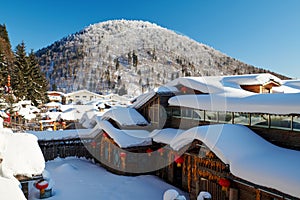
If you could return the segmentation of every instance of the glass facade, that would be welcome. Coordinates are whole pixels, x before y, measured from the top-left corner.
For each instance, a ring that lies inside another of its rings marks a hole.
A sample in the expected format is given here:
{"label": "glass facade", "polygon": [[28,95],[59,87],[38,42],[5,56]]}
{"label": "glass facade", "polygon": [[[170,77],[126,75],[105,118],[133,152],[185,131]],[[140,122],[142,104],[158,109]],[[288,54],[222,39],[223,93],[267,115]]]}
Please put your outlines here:
{"label": "glass facade", "polygon": [[291,129],[292,127],[292,116],[288,116],[274,115],[270,115],[270,127],[272,128],[287,129]]}
{"label": "glass facade", "polygon": [[189,119],[193,120],[210,122],[221,123],[227,123],[240,124],[249,126],[253,126],[269,128],[289,130],[300,131],[300,115],[286,115],[264,114],[247,113],[233,112],[225,112],[209,111],[201,110],[186,108],[173,107],[167,109],[167,113],[168,117],[172,117],[185,119]]}
{"label": "glass facade", "polygon": [[269,115],[265,114],[251,114],[251,126],[267,127],[269,127]]}
{"label": "glass facade", "polygon": [[246,113],[235,113],[233,114],[234,118],[233,122],[237,124],[248,125],[250,125],[250,114]]}

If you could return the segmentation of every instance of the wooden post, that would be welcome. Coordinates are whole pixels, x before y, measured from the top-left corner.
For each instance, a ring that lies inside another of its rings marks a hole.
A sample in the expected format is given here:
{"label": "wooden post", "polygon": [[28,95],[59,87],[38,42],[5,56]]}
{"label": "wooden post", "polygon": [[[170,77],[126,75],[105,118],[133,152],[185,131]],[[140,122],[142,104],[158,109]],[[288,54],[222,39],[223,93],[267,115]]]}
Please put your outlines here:
{"label": "wooden post", "polygon": [[192,171],[191,166],[191,156],[188,156],[188,162],[187,171],[188,175],[187,173],[188,179],[188,192],[191,192],[191,180],[192,182],[191,178],[192,180],[191,175]]}
{"label": "wooden post", "polygon": [[238,200],[238,190],[234,188],[230,188],[229,193],[229,200]]}
{"label": "wooden post", "polygon": [[24,194],[24,195],[26,198],[27,200],[28,198],[28,182],[27,181],[25,182],[21,182],[22,190]]}
{"label": "wooden post", "polygon": [[259,189],[256,189],[256,199],[254,200],[260,200],[261,198],[261,194]]}

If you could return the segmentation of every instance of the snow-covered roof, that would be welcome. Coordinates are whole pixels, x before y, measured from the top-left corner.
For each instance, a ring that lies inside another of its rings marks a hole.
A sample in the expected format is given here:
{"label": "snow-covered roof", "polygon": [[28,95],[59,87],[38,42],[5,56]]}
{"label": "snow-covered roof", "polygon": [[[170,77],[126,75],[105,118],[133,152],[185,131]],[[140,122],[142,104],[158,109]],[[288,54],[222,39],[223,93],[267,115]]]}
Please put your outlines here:
{"label": "snow-covered roof", "polygon": [[173,149],[178,150],[190,143],[195,139],[199,140],[206,144],[225,164],[229,164],[231,173],[236,176],[243,179],[262,186],[273,188],[296,197],[300,197],[299,183],[300,185],[300,173],[299,169],[300,163],[300,152],[279,147],[268,142],[256,134],[245,126],[228,124],[223,125],[214,125],[195,127],[184,132],[179,136],[173,139],[170,145]]}
{"label": "snow-covered roof", "polygon": [[40,111],[37,107],[29,105],[30,106],[24,107],[19,107],[19,110],[17,111],[19,115],[24,117],[25,119],[30,120],[36,118],[36,115],[33,113],[39,113]]}
{"label": "snow-covered roof", "polygon": [[156,92],[152,91],[151,91],[147,93],[145,93],[141,95],[136,98],[131,106],[133,108],[139,109],[137,108],[139,108],[147,102],[156,95]]}
{"label": "snow-covered roof", "polygon": [[145,118],[138,112],[133,108],[125,107],[118,107],[120,108],[115,108],[111,109],[105,113],[103,114],[102,119],[112,119],[122,126],[130,126],[143,125],[147,125],[149,124]]}
{"label": "snow-covered roof", "polygon": [[203,93],[212,94],[226,94],[226,96],[237,96],[235,97],[247,96],[257,94],[243,89],[242,90],[241,85],[263,85],[268,83],[271,81],[277,82],[279,84],[283,83],[281,80],[272,74],[265,73],[263,74],[248,74],[244,75],[222,76],[214,76],[192,77],[184,77],[178,78],[164,85],[154,89],[154,90],[147,93],[143,94],[136,98],[131,107],[135,108],[139,108],[147,102],[158,93],[164,93],[169,92],[175,93],[179,90],[175,87],[181,85],[195,90]]}
{"label": "snow-covered roof", "polygon": [[66,130],[48,131],[26,131],[30,134],[35,135],[38,139],[39,140],[53,140],[68,139],[72,138],[73,140],[74,138],[89,137],[90,135],[91,129],[69,129],[71,130]]}
{"label": "snow-covered roof", "polygon": [[65,110],[58,115],[57,119],[59,120],[61,119],[69,121],[73,121],[81,119],[81,118],[83,114],[84,113],[82,113],[75,108],[67,108],[69,109]]}
{"label": "snow-covered roof", "polygon": [[278,87],[274,87],[272,88],[273,92],[286,93],[300,93],[300,80],[284,80],[283,82],[282,80],[282,85]]}
{"label": "snow-covered roof", "polygon": [[223,92],[223,87],[221,83],[220,82],[221,77],[215,77],[211,76],[213,77],[182,77],[174,80],[166,84],[166,86],[173,86],[182,85],[189,88],[200,91],[204,93],[218,93]]}
{"label": "snow-covered roof", "polygon": [[286,80],[282,81],[283,83],[281,84],[287,86],[300,90],[300,80],[299,79],[296,79],[292,80]]}
{"label": "snow-covered roof", "polygon": [[263,85],[267,84],[271,81],[278,82],[276,83],[280,84],[283,82],[279,78],[271,74],[267,73],[262,73],[260,74],[248,74],[242,75],[224,76],[222,79],[223,82],[230,82],[235,83],[241,85]]}
{"label": "snow-covered roof", "polygon": [[281,80],[275,76],[267,73],[263,74],[249,74],[243,75],[221,76],[215,76],[193,77],[182,77],[174,80],[166,84],[166,86],[173,86],[182,85],[186,87],[206,93],[210,94],[217,93],[231,93],[235,92],[249,94],[253,92],[245,91],[239,86],[244,85],[263,85],[269,83],[270,81],[274,81],[281,85]]}
{"label": "snow-covered roof", "polygon": [[23,101],[19,101],[18,104],[21,105],[31,105],[31,100],[21,100]]}
{"label": "snow-covered roof", "polygon": [[38,141],[37,137],[31,134],[25,133],[14,133],[9,129],[0,129],[0,155],[3,160],[1,164],[2,168],[2,176],[13,179],[13,175],[24,175],[30,177],[33,175],[37,175],[42,173],[44,169],[45,165],[45,161],[42,153],[37,141]]}
{"label": "snow-covered roof", "polygon": [[101,118],[105,111],[106,113],[107,109],[103,112],[98,112],[97,110],[93,109],[88,111],[87,111],[84,113],[79,121],[83,127],[88,128],[93,128],[96,124],[99,119],[97,118]]}
{"label": "snow-covered roof", "polygon": [[48,102],[50,103],[46,103],[45,106],[48,107],[60,107],[62,104],[58,102]]}
{"label": "snow-covered roof", "polygon": [[64,96],[65,94],[65,93],[57,91],[47,91],[47,93],[48,95],[57,94],[61,96]]}
{"label": "snow-covered roof", "polygon": [[173,86],[161,86],[156,88],[155,87],[154,92],[161,94],[159,93],[174,93],[179,92],[177,88]]}
{"label": "snow-covered roof", "polygon": [[148,138],[149,132],[145,130],[121,130],[116,128],[109,122],[105,120],[103,120],[98,122],[98,124],[101,128],[103,130],[108,133],[111,138],[117,143],[119,147],[124,148],[132,147],[137,146],[145,146],[150,145],[152,144],[152,140],[149,136]]}
{"label": "snow-covered roof", "polygon": [[173,106],[178,106],[199,109],[203,110],[220,111],[240,112],[255,113],[283,114],[300,114],[300,108],[299,103],[300,93],[293,93],[287,94],[277,93],[275,94],[258,94],[246,96],[236,97],[232,97],[220,94],[202,95],[181,95],[175,96],[169,99],[169,104]]}
{"label": "snow-covered roof", "polygon": [[65,94],[64,96],[67,97],[76,95],[86,93],[94,96],[103,97],[103,95],[102,95],[88,91],[89,90],[83,89],[85,90],[80,90]]}
{"label": "snow-covered roof", "polygon": [[171,141],[177,136],[181,134],[185,130],[171,128],[168,128],[164,129],[156,129],[154,130],[150,133],[150,137],[152,137],[153,141],[159,143],[170,144]]}

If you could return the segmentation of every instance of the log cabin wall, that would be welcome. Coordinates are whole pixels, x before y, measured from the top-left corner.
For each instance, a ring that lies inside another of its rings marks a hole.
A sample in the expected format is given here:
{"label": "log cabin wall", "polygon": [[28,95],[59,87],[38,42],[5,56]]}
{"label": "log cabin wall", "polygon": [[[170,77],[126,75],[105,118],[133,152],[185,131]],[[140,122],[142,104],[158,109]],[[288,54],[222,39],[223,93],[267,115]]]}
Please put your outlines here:
{"label": "log cabin wall", "polygon": [[[184,161],[181,166],[177,167],[175,161],[166,167],[157,171],[156,175],[171,184],[176,186],[189,193],[191,200],[196,200],[201,191],[208,191],[212,196],[212,200],[282,200],[284,199],[299,200],[299,198],[295,198],[273,189],[263,187],[241,180],[230,173],[229,166],[226,165],[211,152],[204,149],[206,148],[196,149],[194,148],[202,145],[200,141],[194,141],[186,152],[182,156]],[[226,188],[222,188],[220,184],[220,179],[226,179],[230,181],[230,186]],[[179,153],[171,149],[168,155],[170,160],[174,159],[174,155]],[[178,174],[182,176],[179,178],[174,176],[178,175]],[[181,169],[181,174],[177,172]],[[181,183],[176,182],[181,179]]]}
{"label": "log cabin wall", "polygon": [[136,110],[140,113],[145,117],[145,119],[149,121],[153,127],[153,129],[158,128],[162,128],[165,126],[167,118],[167,114],[165,109],[168,107],[168,99],[175,95],[172,93],[167,93],[163,94],[157,94],[149,100],[149,101],[139,108]]}
{"label": "log cabin wall", "polygon": [[[155,174],[167,182],[179,187],[190,194],[191,200],[196,199],[200,191],[207,191],[211,193],[213,200],[279,200],[284,199],[299,200],[299,198],[295,198],[272,189],[259,186],[249,183],[244,184],[240,179],[230,174],[229,167],[222,162],[199,141],[194,141],[183,155],[183,162],[181,166],[177,166],[173,157],[179,153],[167,147],[164,148],[164,152],[161,152],[158,157],[153,155],[158,154],[159,143],[148,147],[138,147],[127,149],[121,149],[110,138],[100,137],[92,139],[74,139],[54,141],[39,141],[40,146],[46,161],[51,160],[59,156],[62,157],[73,156],[100,159],[98,161],[109,170],[117,174],[127,175],[148,174]],[[230,180],[230,187],[223,190],[218,181],[221,177]],[[153,153],[145,157],[146,148],[156,148]],[[130,154],[126,152],[132,152],[137,154]],[[126,156],[122,156],[122,153],[126,153]],[[160,169],[159,166],[167,166]],[[153,167],[153,163],[157,165]],[[150,166],[149,170],[146,166]],[[158,170],[152,171],[156,168]]]}
{"label": "log cabin wall", "polygon": [[256,93],[272,93],[272,88],[278,86],[280,86],[280,84],[274,81],[271,81],[267,83],[262,85],[240,85],[241,88],[248,91]]}
{"label": "log cabin wall", "polygon": [[253,92],[256,93],[261,93],[261,85],[241,85],[241,88],[247,91]]}

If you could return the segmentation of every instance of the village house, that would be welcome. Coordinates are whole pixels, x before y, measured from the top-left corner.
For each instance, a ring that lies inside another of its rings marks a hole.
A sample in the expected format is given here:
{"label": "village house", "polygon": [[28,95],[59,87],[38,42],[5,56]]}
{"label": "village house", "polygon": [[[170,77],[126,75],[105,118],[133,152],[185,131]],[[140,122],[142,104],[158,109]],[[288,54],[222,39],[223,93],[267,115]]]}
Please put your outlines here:
{"label": "village house", "polygon": [[77,104],[82,104],[82,103],[98,99],[103,99],[103,96],[99,94],[91,92],[87,90],[79,90],[74,92],[68,93],[64,95],[64,99],[63,103],[66,104],[74,103]]}
{"label": "village house", "polygon": [[50,102],[55,102],[62,103],[63,98],[65,94],[61,92],[55,91],[47,91],[47,95]]}
{"label": "village house", "polygon": [[274,88],[279,88],[285,82],[269,74],[226,76],[212,77],[186,77],[177,79],[148,93],[142,95],[135,99],[130,107],[113,109],[104,114],[92,131],[97,136],[95,140],[98,145],[97,159],[109,169],[117,173],[134,174],[153,173],[170,183],[190,193],[191,199],[196,199],[200,192],[209,192],[215,200],[259,199],[263,200],[284,199],[299,199],[300,173],[298,169],[300,162],[300,108],[299,104],[300,90],[297,92],[287,85],[278,93],[272,93]]}

